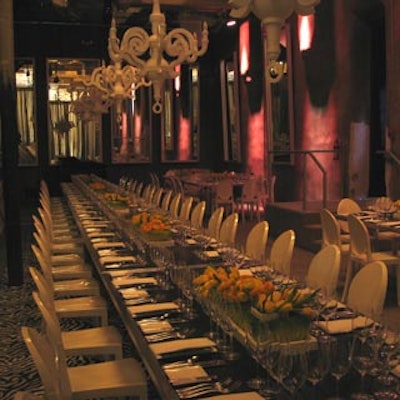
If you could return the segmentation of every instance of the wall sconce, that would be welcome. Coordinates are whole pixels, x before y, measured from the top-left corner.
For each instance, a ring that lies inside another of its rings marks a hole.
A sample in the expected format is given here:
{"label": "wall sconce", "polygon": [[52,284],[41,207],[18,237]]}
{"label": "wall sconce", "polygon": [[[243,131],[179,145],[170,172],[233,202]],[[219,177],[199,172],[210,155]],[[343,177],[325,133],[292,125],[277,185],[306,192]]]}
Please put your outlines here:
{"label": "wall sconce", "polygon": [[314,13],[314,8],[321,0],[229,0],[228,3],[232,8],[230,14],[233,18],[245,18],[252,12],[256,17],[260,19],[265,34],[264,39],[266,42],[266,50],[267,56],[266,67],[269,73],[267,75],[270,82],[278,82],[282,77],[284,73],[284,64],[277,61],[280,53],[280,37],[282,28],[287,18],[295,12],[300,15],[308,15]]}

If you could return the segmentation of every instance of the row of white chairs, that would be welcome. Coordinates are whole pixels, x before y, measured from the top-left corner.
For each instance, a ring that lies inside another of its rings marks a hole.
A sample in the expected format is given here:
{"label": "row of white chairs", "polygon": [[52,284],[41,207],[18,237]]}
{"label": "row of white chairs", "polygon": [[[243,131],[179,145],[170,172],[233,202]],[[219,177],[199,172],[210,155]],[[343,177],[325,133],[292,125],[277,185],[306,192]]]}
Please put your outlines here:
{"label": "row of white chairs", "polygon": [[[68,209],[60,201],[54,202],[48,193],[47,185],[42,181],[40,194],[41,202],[34,220],[35,229],[34,236],[36,243],[31,245],[39,267],[29,267],[36,288],[32,295],[44,322],[44,329],[39,331],[31,327],[22,327],[21,331],[23,338],[39,372],[44,387],[46,399],[81,399],[111,397],[127,397],[134,396],[142,400],[147,399],[147,379],[142,365],[133,357],[123,358],[122,343],[122,336],[116,327],[108,325],[108,308],[106,300],[100,295],[99,284],[93,276],[90,268],[85,262],[85,256]],[[99,325],[89,328],[63,332],[60,321],[65,318],[85,318],[89,323]],[[73,367],[68,366],[69,357],[77,355],[83,356],[94,355],[104,357],[104,361]],[[76,247],[55,245],[61,242],[66,244],[71,243],[81,245]]]}

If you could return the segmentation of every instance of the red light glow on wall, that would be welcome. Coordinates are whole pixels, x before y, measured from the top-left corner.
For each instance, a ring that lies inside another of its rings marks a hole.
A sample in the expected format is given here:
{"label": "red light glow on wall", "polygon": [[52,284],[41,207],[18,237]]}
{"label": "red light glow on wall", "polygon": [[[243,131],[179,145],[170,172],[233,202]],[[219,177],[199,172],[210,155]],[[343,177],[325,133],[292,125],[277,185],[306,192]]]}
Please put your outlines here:
{"label": "red light glow on wall", "polygon": [[[327,106],[324,109],[312,107],[308,95],[304,102],[304,130],[302,145],[302,150],[314,150],[318,149],[327,150],[332,150],[335,142],[338,136],[337,127],[337,112],[335,99],[331,96]],[[340,190],[342,186],[340,182],[340,163],[334,159],[334,154],[331,152],[327,153],[313,153],[321,163],[327,173],[328,199],[334,199],[341,197]],[[316,166],[308,156],[306,163],[307,195],[307,199],[311,201],[321,200],[323,187],[322,182],[322,173]]]}
{"label": "red light glow on wall", "polygon": [[120,154],[128,154],[128,130],[127,117],[127,113],[123,112],[121,116],[121,139]]}
{"label": "red light glow on wall", "polygon": [[312,44],[314,29],[314,14],[305,16],[298,15],[298,29],[299,45],[300,51],[305,51],[310,49]]}
{"label": "red light glow on wall", "polygon": [[136,155],[141,155],[141,143],[142,123],[142,118],[140,114],[136,113],[135,112],[134,119],[134,150]]}
{"label": "red light glow on wall", "polygon": [[179,158],[177,158],[181,161],[189,160],[190,158],[190,123],[189,119],[185,118],[184,119],[181,114],[179,124],[179,137],[178,144]]}
{"label": "red light glow on wall", "polygon": [[247,21],[240,25],[239,36],[239,48],[240,70],[240,74],[245,75],[248,71],[250,63],[250,37],[249,22]]}
{"label": "red light glow on wall", "polygon": [[247,163],[248,170],[256,176],[264,176],[265,172],[265,147],[264,124],[264,107],[261,107],[260,111],[257,113],[249,115],[248,124],[247,156],[248,160]]}

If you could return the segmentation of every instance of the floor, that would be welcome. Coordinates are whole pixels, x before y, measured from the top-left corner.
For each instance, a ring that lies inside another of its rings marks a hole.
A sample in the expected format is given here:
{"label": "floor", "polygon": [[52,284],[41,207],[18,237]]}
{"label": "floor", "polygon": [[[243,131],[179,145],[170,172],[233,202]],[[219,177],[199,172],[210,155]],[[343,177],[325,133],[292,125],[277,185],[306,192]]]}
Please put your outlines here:
{"label": "floor", "polygon": [[[25,325],[40,327],[40,318],[31,298],[31,293],[34,288],[30,278],[25,271],[25,282],[22,286],[14,287],[7,287],[4,247],[0,246],[0,268],[0,394],[0,400],[12,400],[18,391],[28,391],[41,395],[43,391],[39,377],[27,351],[20,335],[20,326]],[[297,246],[294,251],[292,267],[294,276],[299,278],[304,277],[310,262],[314,254]],[[389,289],[384,312],[385,319],[390,325],[395,326],[400,324],[400,308],[396,305],[395,286],[391,282]],[[35,262],[30,250],[32,234],[31,215],[28,211],[22,220],[24,255],[23,263],[25,268]],[[240,222],[237,237],[239,246],[243,243],[254,222]],[[125,355],[135,355],[135,350],[129,346],[127,339],[124,349]],[[76,358],[72,361],[72,365],[79,365],[88,361],[81,358]],[[73,321],[71,326],[64,328],[80,328],[79,323]],[[149,400],[156,400],[157,396],[154,391],[149,395]],[[267,252],[274,239],[270,237]],[[119,325],[119,320],[112,320],[113,324]]]}

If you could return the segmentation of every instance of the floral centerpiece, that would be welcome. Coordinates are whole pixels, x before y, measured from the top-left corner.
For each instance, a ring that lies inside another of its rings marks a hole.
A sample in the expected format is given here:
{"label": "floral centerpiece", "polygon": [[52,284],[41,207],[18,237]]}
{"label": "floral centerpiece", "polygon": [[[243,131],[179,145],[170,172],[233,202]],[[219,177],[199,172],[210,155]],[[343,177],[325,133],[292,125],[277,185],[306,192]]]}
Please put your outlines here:
{"label": "floral centerpiece", "polygon": [[233,322],[240,328],[244,330],[252,329],[254,331],[259,329],[262,323],[266,340],[284,342],[307,339],[309,335],[309,326],[316,313],[313,307],[315,300],[316,291],[309,289],[300,289],[295,287],[277,286],[273,282],[249,275],[241,275],[239,270],[235,267],[226,268],[221,266],[216,268],[208,266],[202,274],[193,279],[193,283],[198,296],[214,302],[224,302],[224,312],[228,312]]}
{"label": "floral centerpiece", "polygon": [[121,194],[113,192],[107,192],[103,194],[103,197],[106,202],[110,207],[115,208],[122,208],[124,209],[128,207],[129,199],[130,198],[126,195]]}
{"label": "floral centerpiece", "polygon": [[170,240],[172,237],[172,233],[170,229],[170,225],[166,219],[160,214],[153,214],[146,212],[140,212],[142,213],[135,214],[131,217],[131,221],[133,225],[143,233],[148,239],[153,240]]}

